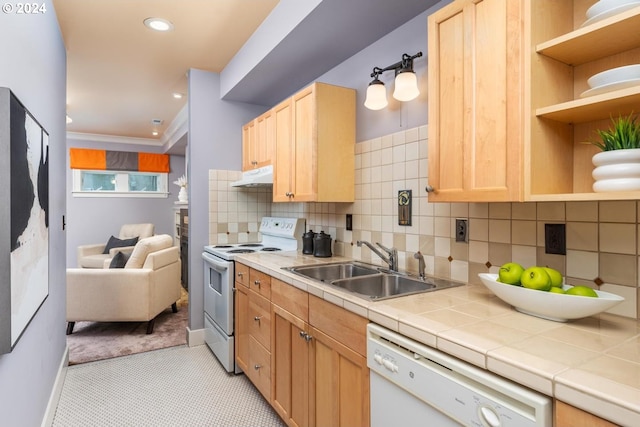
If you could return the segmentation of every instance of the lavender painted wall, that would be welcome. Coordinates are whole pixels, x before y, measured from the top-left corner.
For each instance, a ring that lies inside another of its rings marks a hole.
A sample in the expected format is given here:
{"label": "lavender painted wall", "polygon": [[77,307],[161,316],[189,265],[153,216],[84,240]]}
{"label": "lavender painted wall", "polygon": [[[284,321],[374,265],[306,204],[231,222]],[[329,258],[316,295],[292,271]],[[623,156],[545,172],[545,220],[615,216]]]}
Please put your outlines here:
{"label": "lavender painted wall", "polygon": [[[49,201],[50,207],[49,250],[49,294],[11,353],[0,356],[0,424],[8,426],[37,426],[42,422],[65,351],[65,233],[62,229],[62,218],[65,213],[65,139],[66,53],[51,0],[44,0],[46,13],[34,15],[0,14],[0,86],[9,87],[49,133]],[[6,255],[7,248],[2,248],[2,256]],[[4,222],[9,218],[0,218]]]}
{"label": "lavender painted wall", "polygon": [[[318,78],[319,81],[353,88],[357,90],[356,141],[362,141],[427,124],[428,98],[427,88],[428,84],[427,67],[428,62],[427,41],[427,16],[450,2],[449,0],[443,0],[430,9],[414,18]],[[394,75],[392,71],[385,72],[380,79],[385,83],[389,105],[381,110],[373,111],[363,107],[368,83],[373,79],[369,76],[374,66],[385,67],[400,61],[403,53],[413,55],[420,51],[424,52],[423,56],[414,60],[414,69],[418,78],[420,93],[419,97],[409,102],[399,102],[392,97]]]}
{"label": "lavender painted wall", "polygon": [[208,173],[209,169],[241,170],[242,125],[267,110],[267,107],[243,103],[225,101],[220,99],[220,74],[193,69],[189,72],[189,94],[188,98],[189,118],[189,141],[187,147],[189,187],[189,237],[190,329],[200,329],[204,327],[203,274],[202,248],[208,244],[209,211],[208,188]]}
{"label": "lavender painted wall", "polygon": [[[98,148],[95,142],[76,139],[67,139],[66,161],[67,211],[67,267],[77,267],[77,261],[76,249],[78,245],[106,242],[111,235],[118,236],[119,231],[122,224],[138,223],[155,223],[155,234],[174,234],[174,209],[179,187],[172,183],[185,173],[185,156],[170,155],[170,168],[168,189],[170,193],[167,198],[96,198],[72,197],[72,171],[69,167],[69,148]],[[157,153],[162,153],[162,148],[143,145],[133,145],[117,143],[100,143],[99,149],[119,151],[134,151]]]}

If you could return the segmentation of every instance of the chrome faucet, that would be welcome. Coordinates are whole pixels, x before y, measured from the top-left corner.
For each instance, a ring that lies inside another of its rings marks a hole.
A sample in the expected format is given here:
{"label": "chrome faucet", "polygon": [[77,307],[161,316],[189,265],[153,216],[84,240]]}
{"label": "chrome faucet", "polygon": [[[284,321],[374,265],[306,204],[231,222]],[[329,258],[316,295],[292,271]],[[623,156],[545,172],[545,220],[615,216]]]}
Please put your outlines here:
{"label": "chrome faucet", "polygon": [[414,253],[413,257],[418,260],[419,266],[418,264],[419,278],[421,279],[425,279],[425,261],[423,256],[421,252],[419,251],[415,253]]}
{"label": "chrome faucet", "polygon": [[368,247],[384,261],[389,265],[389,270],[397,272],[398,270],[398,254],[396,249],[394,248],[389,249],[379,243],[376,242],[377,247],[378,246],[386,252],[387,252],[388,256],[379,251],[377,248],[370,243],[366,241],[361,241],[359,240],[356,242],[358,247],[362,247],[362,243]]}

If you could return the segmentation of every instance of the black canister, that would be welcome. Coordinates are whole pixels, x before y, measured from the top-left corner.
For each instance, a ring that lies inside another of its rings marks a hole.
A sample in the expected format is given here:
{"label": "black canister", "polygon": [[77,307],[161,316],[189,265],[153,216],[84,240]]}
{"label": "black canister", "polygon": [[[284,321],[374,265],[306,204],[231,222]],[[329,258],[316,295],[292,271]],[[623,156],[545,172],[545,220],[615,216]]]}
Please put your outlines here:
{"label": "black canister", "polygon": [[302,239],[303,246],[302,253],[305,254],[313,254],[314,252],[314,238],[316,237],[316,233],[311,230],[310,230],[303,234]]}
{"label": "black canister", "polygon": [[332,239],[330,235],[326,234],[322,231],[316,235],[313,241],[314,241],[314,251],[313,253],[315,257],[332,257],[331,245]]}

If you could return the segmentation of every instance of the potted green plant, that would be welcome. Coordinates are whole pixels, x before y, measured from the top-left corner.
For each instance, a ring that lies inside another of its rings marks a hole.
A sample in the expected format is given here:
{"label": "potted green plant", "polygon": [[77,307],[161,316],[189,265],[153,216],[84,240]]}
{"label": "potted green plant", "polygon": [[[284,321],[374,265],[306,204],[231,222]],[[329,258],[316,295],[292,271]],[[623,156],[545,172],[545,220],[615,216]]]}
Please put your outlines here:
{"label": "potted green plant", "polygon": [[637,121],[637,117],[632,113],[628,116],[620,116],[616,119],[612,118],[612,127],[606,130],[597,130],[600,141],[590,141],[590,143],[600,148],[602,152],[595,154],[592,159],[595,168],[592,173],[595,182],[592,189],[596,192],[621,191],[635,191],[640,190],[640,125]]}

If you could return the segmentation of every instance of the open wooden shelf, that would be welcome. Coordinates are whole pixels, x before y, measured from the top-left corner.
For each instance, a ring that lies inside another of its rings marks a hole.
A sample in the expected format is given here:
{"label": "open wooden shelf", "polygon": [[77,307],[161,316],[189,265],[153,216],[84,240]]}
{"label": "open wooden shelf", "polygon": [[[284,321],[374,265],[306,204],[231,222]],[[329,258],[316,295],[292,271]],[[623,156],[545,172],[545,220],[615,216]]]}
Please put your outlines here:
{"label": "open wooden shelf", "polygon": [[536,45],[536,51],[541,54],[553,58],[566,64],[576,66],[603,57],[626,51],[640,45],[640,5],[621,13],[542,43]]}
{"label": "open wooden shelf", "polygon": [[583,123],[596,120],[606,119],[620,115],[628,115],[632,111],[640,111],[640,85],[632,87],[613,91],[597,95],[574,100],[537,109],[535,114],[539,117],[546,118],[565,123]]}

